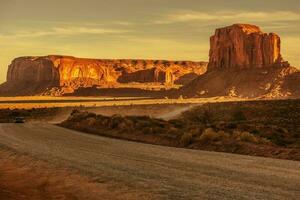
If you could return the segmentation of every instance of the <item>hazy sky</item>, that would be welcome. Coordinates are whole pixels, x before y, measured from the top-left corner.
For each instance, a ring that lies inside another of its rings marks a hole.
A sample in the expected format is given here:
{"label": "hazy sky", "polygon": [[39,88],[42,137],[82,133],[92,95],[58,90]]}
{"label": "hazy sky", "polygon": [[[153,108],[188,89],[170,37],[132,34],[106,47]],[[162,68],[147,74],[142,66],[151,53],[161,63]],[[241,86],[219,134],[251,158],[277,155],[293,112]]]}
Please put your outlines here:
{"label": "hazy sky", "polygon": [[299,0],[189,0],[51,0],[0,0],[0,82],[5,81],[7,66],[13,58],[28,55],[39,55],[58,54],[71,55],[79,57],[104,58],[130,58],[208,61],[209,37],[214,33],[214,29],[236,23],[249,23],[259,25],[266,32],[276,32],[282,37],[282,56],[293,65],[300,66],[300,56],[299,52],[300,38],[300,11]]}

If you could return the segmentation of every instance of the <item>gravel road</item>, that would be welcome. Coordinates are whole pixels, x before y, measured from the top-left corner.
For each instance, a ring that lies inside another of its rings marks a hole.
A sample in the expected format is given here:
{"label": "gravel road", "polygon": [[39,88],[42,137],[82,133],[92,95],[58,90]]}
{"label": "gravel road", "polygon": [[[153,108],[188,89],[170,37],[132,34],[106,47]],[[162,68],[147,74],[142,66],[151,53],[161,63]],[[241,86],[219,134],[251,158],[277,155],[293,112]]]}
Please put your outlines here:
{"label": "gravel road", "polygon": [[300,162],[238,155],[194,150],[172,148],[138,143],[113,139],[85,134],[44,123],[28,123],[26,124],[0,124],[0,148],[10,149],[22,154],[27,154],[34,158],[47,161],[53,166],[62,167],[78,170],[80,174],[92,176],[95,181],[102,182],[116,183],[110,190],[117,190],[123,185],[132,190],[145,192],[149,194],[155,199],[259,199],[296,199],[300,199]]}

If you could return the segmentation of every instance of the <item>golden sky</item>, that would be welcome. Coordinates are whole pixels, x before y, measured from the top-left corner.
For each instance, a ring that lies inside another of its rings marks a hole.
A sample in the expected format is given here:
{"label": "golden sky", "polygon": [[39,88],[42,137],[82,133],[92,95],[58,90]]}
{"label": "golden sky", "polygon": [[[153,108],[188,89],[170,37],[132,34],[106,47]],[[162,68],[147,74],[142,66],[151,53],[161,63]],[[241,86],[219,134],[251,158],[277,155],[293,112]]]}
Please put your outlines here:
{"label": "golden sky", "polygon": [[299,52],[300,36],[300,11],[299,0],[271,0],[191,0],[64,0],[0,0],[0,82],[5,82],[7,67],[13,58],[29,55],[43,55],[56,54],[71,55],[79,57],[102,58],[132,58],[207,61],[209,49],[209,38],[214,32],[215,28],[221,27],[237,23],[247,23],[259,25],[264,32],[276,32],[282,37],[282,56],[293,65],[300,67],[300,56]]}

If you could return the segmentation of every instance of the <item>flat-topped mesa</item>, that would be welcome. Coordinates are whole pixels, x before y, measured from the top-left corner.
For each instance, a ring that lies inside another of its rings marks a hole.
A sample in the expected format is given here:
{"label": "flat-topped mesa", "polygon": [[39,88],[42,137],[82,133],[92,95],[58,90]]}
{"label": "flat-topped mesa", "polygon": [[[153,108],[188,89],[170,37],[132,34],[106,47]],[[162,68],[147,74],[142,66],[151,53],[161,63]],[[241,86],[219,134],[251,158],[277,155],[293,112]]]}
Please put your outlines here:
{"label": "flat-topped mesa", "polygon": [[176,84],[185,84],[195,78],[199,75],[205,73],[207,68],[207,62],[177,61],[153,60],[138,60],[126,59],[122,60],[116,59],[93,59],[77,58],[70,56],[61,56],[51,55],[53,56],[31,57],[22,57],[14,59],[8,69],[7,78],[7,83],[12,86],[12,91],[14,86],[23,86],[27,88],[32,88],[33,93],[37,87],[41,92],[43,88],[48,88],[57,87],[61,88],[68,93],[80,88],[87,88],[95,86],[103,88],[112,86],[117,87],[124,84],[137,83],[143,84],[147,83],[152,84],[159,84],[169,86]]}
{"label": "flat-topped mesa", "polygon": [[215,34],[210,39],[210,47],[208,71],[211,71],[217,69],[234,69],[257,68],[267,67],[274,66],[289,66],[289,64],[283,60],[280,51],[281,46],[281,42],[280,38],[277,34],[273,33],[263,33],[259,27],[254,25],[244,24],[236,24],[224,28],[216,29]]}

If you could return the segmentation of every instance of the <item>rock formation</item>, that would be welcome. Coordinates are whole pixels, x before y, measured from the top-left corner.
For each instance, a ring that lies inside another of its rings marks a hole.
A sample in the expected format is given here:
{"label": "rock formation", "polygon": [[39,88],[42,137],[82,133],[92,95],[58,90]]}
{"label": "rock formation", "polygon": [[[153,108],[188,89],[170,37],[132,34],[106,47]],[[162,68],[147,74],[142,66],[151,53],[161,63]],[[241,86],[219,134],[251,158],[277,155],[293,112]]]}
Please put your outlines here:
{"label": "rock formation", "polygon": [[208,70],[211,71],[215,69],[234,69],[257,68],[273,66],[287,66],[288,62],[284,62],[280,53],[281,43],[280,37],[274,33],[267,34],[262,32],[259,27],[253,25],[243,24],[235,24],[224,28],[217,29],[214,34],[210,39],[210,57]]}
{"label": "rock formation", "polygon": [[43,57],[21,57],[13,60],[8,69],[7,78],[7,82],[0,87],[0,94],[15,95],[32,95],[44,93],[54,88],[58,88],[60,94],[70,93],[79,88],[100,87],[98,88],[113,87],[118,88],[119,85],[128,85],[135,82],[136,87],[142,84],[151,83],[165,85],[182,84],[186,84],[194,79],[195,77],[181,79],[181,77],[185,77],[190,74],[195,74],[199,75],[206,72],[207,63],[203,62],[175,61],[149,60],[115,60],[85,59],[66,56],[47,56]]}
{"label": "rock formation", "polygon": [[196,79],[179,90],[178,95],[182,95],[188,97],[205,97],[222,96],[250,98],[264,97],[267,98],[286,98],[298,96],[297,89],[300,82],[299,75],[299,70],[293,67],[290,67],[289,63],[284,61],[280,52],[280,37],[274,33],[267,34],[262,32],[259,27],[253,25],[243,24],[236,24],[224,28],[216,29],[215,34],[210,39],[211,44],[209,64],[207,72]]}

